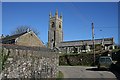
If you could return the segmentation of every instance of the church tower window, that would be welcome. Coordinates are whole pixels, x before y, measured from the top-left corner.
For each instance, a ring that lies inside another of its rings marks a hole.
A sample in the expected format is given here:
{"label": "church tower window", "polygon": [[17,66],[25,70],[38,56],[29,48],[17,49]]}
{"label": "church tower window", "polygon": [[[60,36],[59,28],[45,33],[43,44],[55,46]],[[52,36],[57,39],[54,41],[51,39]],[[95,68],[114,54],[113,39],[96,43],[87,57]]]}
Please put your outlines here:
{"label": "church tower window", "polygon": [[54,28],[55,27],[55,23],[53,21],[52,23],[52,28]]}
{"label": "church tower window", "polygon": [[59,25],[59,28],[61,28],[61,25]]}

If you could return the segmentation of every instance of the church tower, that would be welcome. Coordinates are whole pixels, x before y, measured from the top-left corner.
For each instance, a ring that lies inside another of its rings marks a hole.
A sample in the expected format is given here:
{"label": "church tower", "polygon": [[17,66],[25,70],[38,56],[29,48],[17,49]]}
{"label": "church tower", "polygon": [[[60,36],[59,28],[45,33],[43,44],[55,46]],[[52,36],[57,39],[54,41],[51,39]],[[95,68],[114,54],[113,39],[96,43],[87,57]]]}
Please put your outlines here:
{"label": "church tower", "polygon": [[62,13],[59,18],[58,14],[58,10],[56,10],[55,16],[52,16],[51,12],[50,11],[49,18],[49,25],[48,38],[48,48],[54,49],[52,48],[57,48],[59,43],[63,41],[63,36],[62,23]]}

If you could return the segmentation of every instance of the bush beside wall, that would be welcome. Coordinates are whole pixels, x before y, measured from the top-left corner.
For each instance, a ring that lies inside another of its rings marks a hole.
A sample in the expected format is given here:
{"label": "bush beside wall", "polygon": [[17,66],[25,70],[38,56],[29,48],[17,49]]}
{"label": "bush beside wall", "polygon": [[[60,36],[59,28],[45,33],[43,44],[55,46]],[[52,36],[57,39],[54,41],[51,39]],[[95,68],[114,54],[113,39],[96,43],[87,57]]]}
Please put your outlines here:
{"label": "bush beside wall", "polygon": [[[94,62],[94,55],[92,54],[83,53],[81,54],[71,55],[67,55],[67,54],[59,57],[59,65],[66,65],[75,66],[79,65],[88,66],[92,66]],[[99,56],[100,55],[96,54],[96,65],[99,57]]]}

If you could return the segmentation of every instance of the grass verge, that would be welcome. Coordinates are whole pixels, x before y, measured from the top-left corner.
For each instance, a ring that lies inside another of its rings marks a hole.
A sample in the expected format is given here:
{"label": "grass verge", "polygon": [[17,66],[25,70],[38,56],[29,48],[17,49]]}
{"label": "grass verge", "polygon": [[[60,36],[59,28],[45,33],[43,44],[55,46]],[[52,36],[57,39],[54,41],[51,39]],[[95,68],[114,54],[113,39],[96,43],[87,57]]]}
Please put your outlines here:
{"label": "grass verge", "polygon": [[64,74],[60,71],[59,71],[57,76],[57,80],[62,80],[60,79],[64,78]]}

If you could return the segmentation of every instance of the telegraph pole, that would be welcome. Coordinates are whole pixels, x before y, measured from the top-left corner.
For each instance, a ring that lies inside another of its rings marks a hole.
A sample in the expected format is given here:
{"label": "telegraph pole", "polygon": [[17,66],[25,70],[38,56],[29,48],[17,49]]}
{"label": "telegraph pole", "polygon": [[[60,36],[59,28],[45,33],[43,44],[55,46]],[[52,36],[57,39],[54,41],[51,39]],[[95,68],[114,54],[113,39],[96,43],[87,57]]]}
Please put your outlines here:
{"label": "telegraph pole", "polygon": [[93,48],[94,60],[94,66],[95,64],[95,46],[94,33],[94,24],[92,22],[92,38],[93,44]]}

